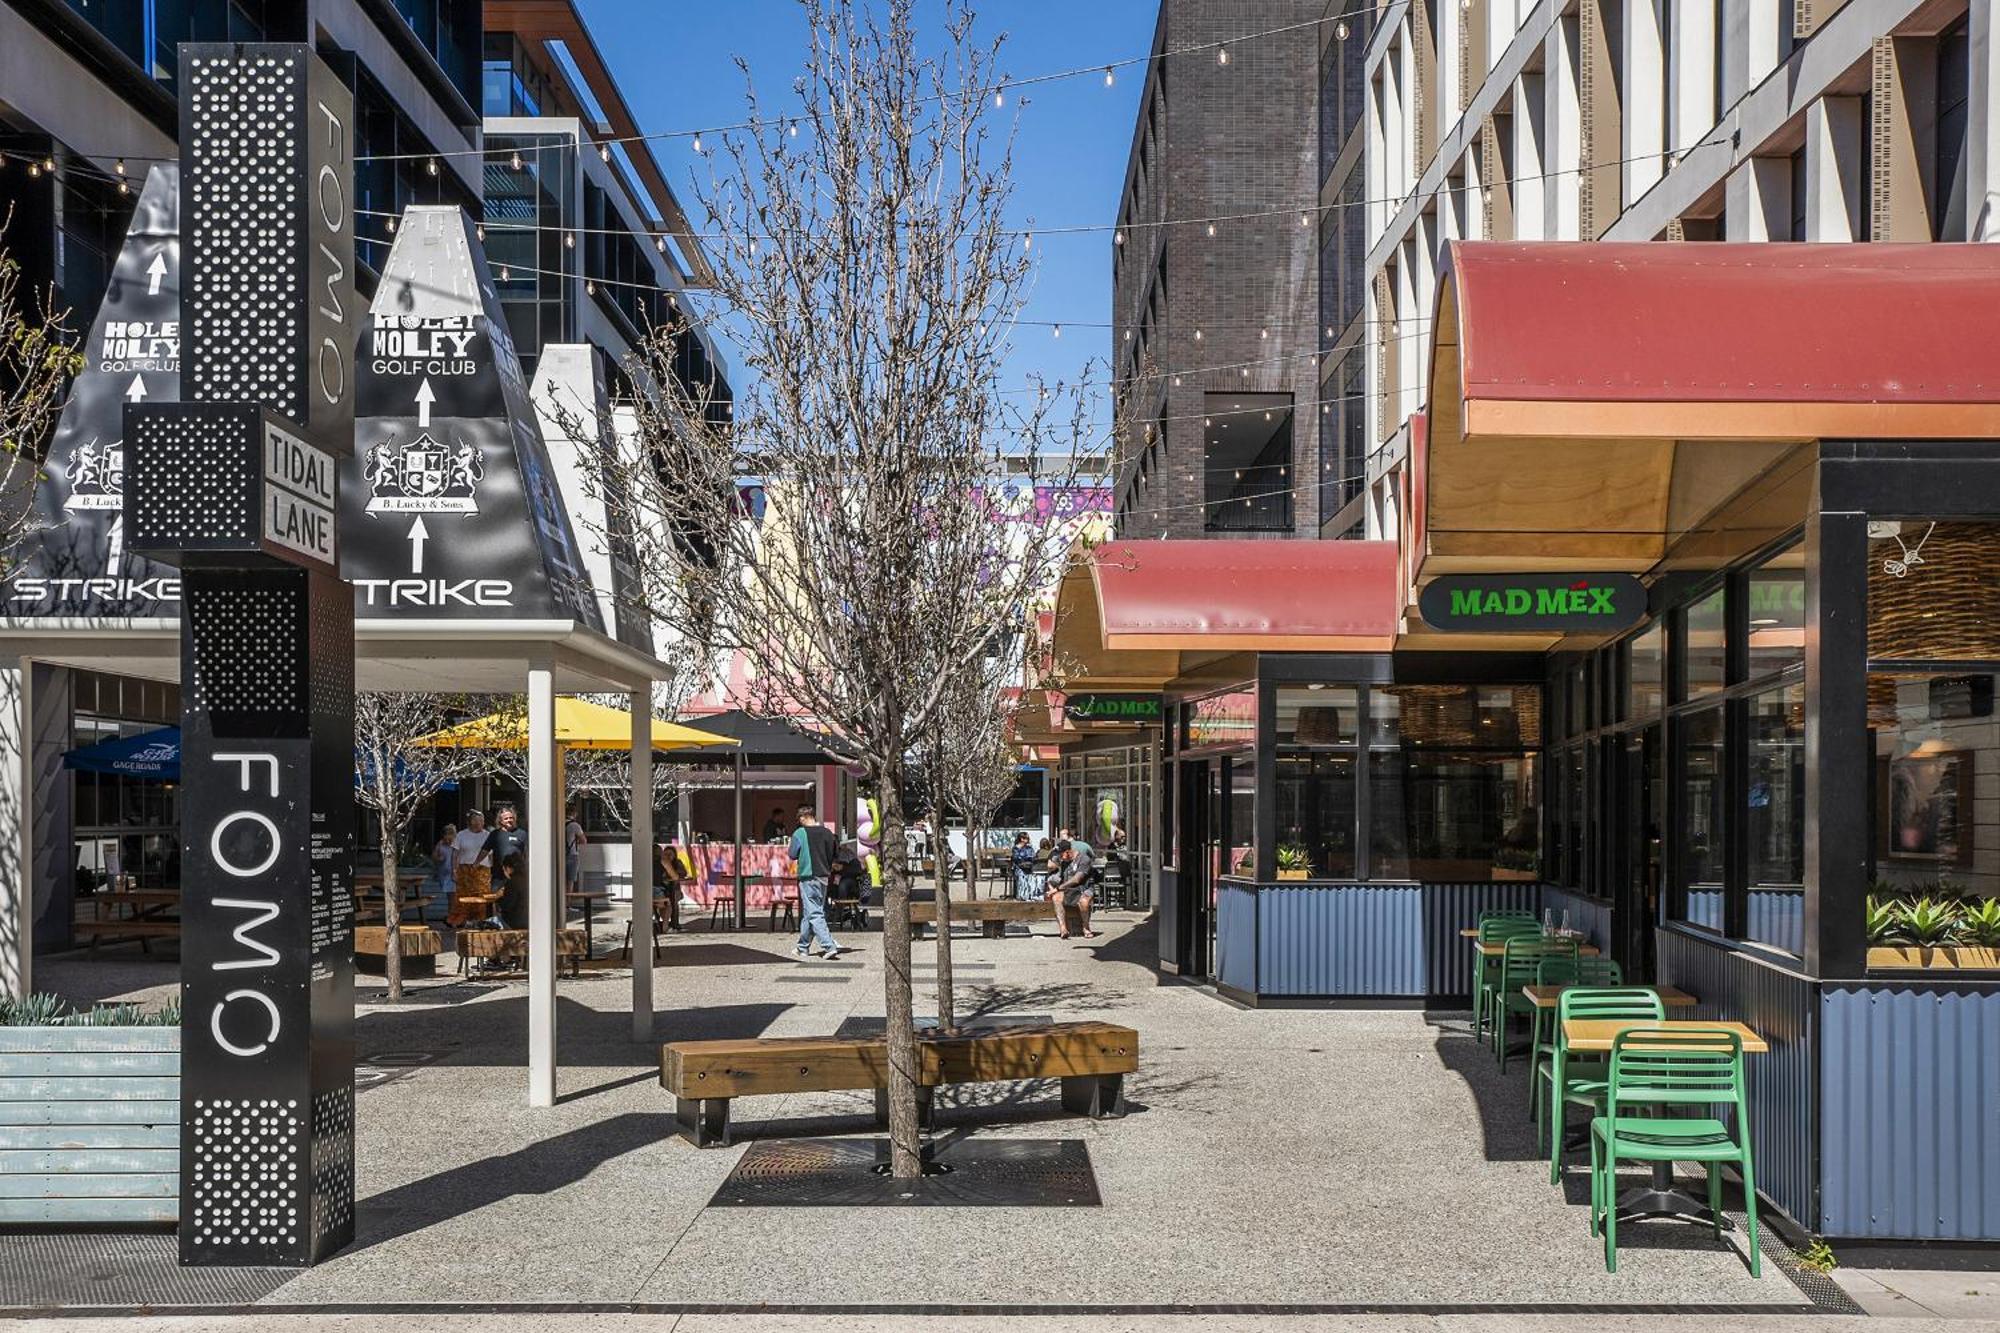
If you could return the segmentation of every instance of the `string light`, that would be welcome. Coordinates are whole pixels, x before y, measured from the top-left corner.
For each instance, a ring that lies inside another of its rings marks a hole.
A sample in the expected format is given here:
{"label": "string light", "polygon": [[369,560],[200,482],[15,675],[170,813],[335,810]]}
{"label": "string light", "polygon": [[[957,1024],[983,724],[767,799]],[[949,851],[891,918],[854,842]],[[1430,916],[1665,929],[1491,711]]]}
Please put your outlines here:
{"label": "string light", "polygon": [[397,221],[395,215],[390,215],[386,220],[386,231],[390,234],[394,234],[397,227]]}
{"label": "string light", "polygon": [[30,162],[28,173],[31,179],[36,178],[41,174],[39,163]]}
{"label": "string light", "polygon": [[1260,329],[1260,340],[1268,340],[1270,336],[1270,331],[1268,327],[1264,327]]}
{"label": "string light", "polygon": [[519,151],[514,151],[511,156],[510,165],[513,171],[518,172],[523,169],[523,161]]}
{"label": "string light", "polygon": [[1299,216],[1299,222],[1302,229],[1310,226],[1310,216],[1309,212],[1301,212]]}
{"label": "string light", "polygon": [[120,195],[129,195],[130,191],[128,183],[122,177],[117,184],[117,190]]}
{"label": "string light", "polygon": [[664,255],[666,250],[664,237],[660,236],[655,236],[655,247],[657,252]]}
{"label": "string light", "polygon": [[483,223],[476,225],[475,229],[476,237],[482,244],[486,239],[486,232]]}
{"label": "string light", "polygon": [[593,281],[587,280],[586,285],[586,294],[595,297],[597,290],[596,285]]}
{"label": "string light", "polygon": [[799,130],[797,121],[789,122],[788,129],[789,135],[794,138],[798,137]]}
{"label": "string light", "polygon": [[118,158],[114,164],[114,171],[120,176],[126,175],[126,164],[123,158]]}
{"label": "string light", "polygon": [[1033,232],[1024,233],[1023,242],[1023,247],[1024,251],[1032,249],[1033,241]]}
{"label": "string light", "polygon": [[701,155],[703,151],[702,136],[702,132],[698,131],[693,135],[692,146],[693,152],[697,155]]}
{"label": "string light", "polygon": [[608,142],[600,142],[599,155],[601,161],[608,164],[611,159],[610,147]]}
{"label": "string light", "polygon": [[574,250],[575,246],[575,238],[573,232],[565,232],[564,241],[566,248]]}
{"label": "string light", "polygon": [[1227,65],[1230,61],[1230,55],[1226,45],[1218,45],[1217,52],[1217,61],[1219,65]]}
{"label": "string light", "polygon": [[45,156],[42,161],[41,165],[43,170],[50,173],[55,172],[55,165],[52,156]]}
{"label": "string light", "polygon": [[1204,335],[1202,329],[1196,328],[1193,335],[1195,341],[1199,342],[1203,340]]}
{"label": "string light", "polygon": [[509,267],[503,264],[500,268],[499,273],[500,280],[503,282],[511,281],[511,275]]}
{"label": "string light", "polygon": [[1122,247],[1125,243],[1125,234],[1122,228],[1114,231],[1114,244]]}
{"label": "string light", "polygon": [[1056,339],[1060,339],[1061,335],[1061,325],[1058,323],[1053,326],[1053,337]]}
{"label": "string light", "polygon": [[1173,378],[1173,385],[1176,387],[1181,387],[1183,381],[1181,375],[1175,375]]}
{"label": "string light", "polygon": [[438,165],[435,157],[427,159],[426,165],[427,174],[432,177],[438,176]]}
{"label": "string light", "polygon": [[993,104],[995,108],[1000,108],[1004,106],[1004,92],[1003,88],[996,88],[993,97]]}
{"label": "string light", "polygon": [[1215,222],[1211,221],[1206,224],[1206,236],[1213,239],[1217,234],[1217,226]]}
{"label": "string light", "polygon": [[1108,64],[1104,69],[1104,82],[1106,87],[1112,87],[1115,83],[1115,79],[1114,68]]}
{"label": "string light", "polygon": [[1345,18],[1336,20],[1335,29],[1336,40],[1345,41],[1350,34],[1349,24]]}

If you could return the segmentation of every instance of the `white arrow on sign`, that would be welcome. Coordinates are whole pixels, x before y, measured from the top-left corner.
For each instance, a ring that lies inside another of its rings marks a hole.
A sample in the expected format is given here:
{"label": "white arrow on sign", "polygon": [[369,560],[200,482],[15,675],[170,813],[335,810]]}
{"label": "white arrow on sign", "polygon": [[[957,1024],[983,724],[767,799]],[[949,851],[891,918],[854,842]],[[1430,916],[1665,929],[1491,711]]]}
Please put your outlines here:
{"label": "white arrow on sign", "polygon": [[162,282],[167,270],[164,254],[156,254],[152,262],[145,271],[149,281],[147,294],[151,296],[159,294]]}
{"label": "white arrow on sign", "polygon": [[432,405],[435,401],[435,396],[427,377],[420,382],[415,397],[415,402],[418,408],[418,425],[420,429],[427,428],[430,423]]}
{"label": "white arrow on sign", "polygon": [[143,399],[147,394],[142,375],[135,374],[124,396],[129,400],[135,402]]}
{"label": "white arrow on sign", "polygon": [[422,518],[419,514],[414,520],[407,534],[412,546],[412,574],[420,574],[424,573],[424,543],[429,535]]}

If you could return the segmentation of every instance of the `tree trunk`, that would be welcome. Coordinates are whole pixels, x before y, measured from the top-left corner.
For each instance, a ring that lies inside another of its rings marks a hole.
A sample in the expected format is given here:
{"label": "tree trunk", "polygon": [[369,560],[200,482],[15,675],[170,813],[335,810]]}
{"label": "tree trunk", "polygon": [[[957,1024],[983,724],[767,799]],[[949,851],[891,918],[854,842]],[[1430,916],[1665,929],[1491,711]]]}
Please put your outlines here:
{"label": "tree trunk", "polygon": [[978,900],[979,894],[980,862],[978,852],[982,830],[968,818],[967,840],[969,853],[967,870],[968,900]]}
{"label": "tree trunk", "polygon": [[879,795],[884,876],[883,934],[886,1032],[890,1074],[887,1091],[892,1175],[905,1180],[922,1174],[921,1143],[915,1092],[921,1071],[914,1024],[911,964],[910,887],[904,838],[905,822],[901,802],[900,773],[891,765],[872,773]]}
{"label": "tree trunk", "polygon": [[942,847],[936,875],[936,1013],[940,1031],[947,1032],[955,1030],[955,1020],[950,888],[951,878],[948,866],[949,845],[947,837]]}
{"label": "tree trunk", "polygon": [[389,818],[385,815],[379,819],[381,846],[385,935],[384,944],[384,968],[388,1002],[400,1002],[403,988],[400,930],[400,881],[399,876],[400,854],[400,832],[392,827]]}

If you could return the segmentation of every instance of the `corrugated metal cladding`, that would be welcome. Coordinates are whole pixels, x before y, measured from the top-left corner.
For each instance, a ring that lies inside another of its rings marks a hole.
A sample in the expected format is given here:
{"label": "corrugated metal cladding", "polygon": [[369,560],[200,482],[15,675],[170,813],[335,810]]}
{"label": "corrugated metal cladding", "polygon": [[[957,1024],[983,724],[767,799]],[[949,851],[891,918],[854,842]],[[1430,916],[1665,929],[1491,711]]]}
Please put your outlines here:
{"label": "corrugated metal cladding", "polygon": [[1224,882],[1219,885],[1217,891],[1215,958],[1216,978],[1221,984],[1246,992],[1257,992],[1258,988],[1256,951],[1257,941],[1258,895],[1255,891]]}
{"label": "corrugated metal cladding", "polygon": [[1823,1193],[1820,1231],[1833,1237],[2000,1241],[2000,992],[1947,987],[1827,986],[1821,999]]}
{"label": "corrugated metal cladding", "polygon": [[1266,886],[1259,892],[1260,965],[1258,990],[1263,994],[1416,997],[1425,994],[1420,891],[1415,886],[1347,885],[1318,887]]}
{"label": "corrugated metal cladding", "polygon": [[1612,907],[1609,901],[1587,897],[1555,886],[1544,886],[1541,899],[1542,911],[1553,914],[1560,925],[1566,912],[1570,928],[1582,930],[1589,942],[1608,954],[1611,950]]}
{"label": "corrugated metal cladding", "polygon": [[1819,1230],[1814,1142],[1817,1093],[1814,1058],[1818,1011],[1816,982],[1727,947],[1671,928],[1663,928],[1656,934],[1659,981],[1686,991],[1698,1001],[1693,1016],[1742,1021],[1770,1043],[1769,1053],[1745,1055],[1755,1169],[1760,1193],[1804,1227]]}
{"label": "corrugated metal cladding", "polygon": [[1535,883],[1501,882],[1465,884],[1426,883],[1422,887],[1423,918],[1422,937],[1425,954],[1425,983],[1421,993],[1430,998],[1470,1000],[1473,981],[1472,947],[1459,932],[1476,926],[1481,912],[1514,909],[1540,910],[1543,887]]}

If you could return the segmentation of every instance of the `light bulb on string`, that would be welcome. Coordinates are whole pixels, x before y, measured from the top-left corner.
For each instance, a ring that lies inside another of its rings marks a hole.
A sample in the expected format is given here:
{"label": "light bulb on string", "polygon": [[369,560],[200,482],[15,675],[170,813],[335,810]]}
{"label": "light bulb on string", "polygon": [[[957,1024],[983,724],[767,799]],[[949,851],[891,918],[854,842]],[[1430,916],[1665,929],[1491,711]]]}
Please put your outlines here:
{"label": "light bulb on string", "polygon": [[1270,331],[1268,327],[1260,328],[1260,340],[1268,340],[1270,336]]}
{"label": "light bulb on string", "polygon": [[1023,238],[1023,245],[1024,251],[1032,249],[1033,240],[1033,236],[1032,232],[1026,232]]}
{"label": "light bulb on string", "polygon": [[31,179],[38,178],[41,173],[39,164],[34,162],[30,162],[28,172]]}
{"label": "light bulb on string", "polygon": [[436,159],[433,157],[427,159],[426,166],[427,174],[432,177],[438,176],[438,165]]}
{"label": "light bulb on string", "polygon": [[1340,18],[1335,25],[1335,35],[1337,40],[1345,41],[1350,34],[1349,24],[1345,18]]}
{"label": "light bulb on string", "polygon": [[565,232],[564,241],[566,248],[574,250],[575,246],[575,238],[573,232]]}
{"label": "light bulb on string", "polygon": [[393,214],[386,219],[386,231],[390,234],[394,234],[396,230],[397,220]]}
{"label": "light bulb on string", "polygon": [[699,155],[703,152],[702,135],[698,130],[694,135],[692,141],[692,149],[695,154]]}
{"label": "light bulb on string", "polygon": [[1217,234],[1217,227],[1215,223],[1211,221],[1206,226],[1206,236],[1213,239]]}
{"label": "light bulb on string", "polygon": [[502,265],[499,271],[499,277],[502,282],[506,282],[511,280],[510,270],[508,266]]}
{"label": "light bulb on string", "polygon": [[1114,244],[1122,247],[1125,243],[1125,234],[1123,229],[1119,229],[1114,232]]}
{"label": "light bulb on string", "polygon": [[55,170],[55,164],[51,156],[45,156],[41,162],[42,169],[46,172],[53,173]]}
{"label": "light bulb on string", "polygon": [[1113,67],[1106,65],[1104,72],[1104,82],[1106,87],[1112,87],[1115,83],[1115,76]]}
{"label": "light bulb on string", "polygon": [[117,183],[117,190],[120,195],[129,195],[130,191],[128,183],[122,177]]}
{"label": "light bulb on string", "polygon": [[477,239],[483,244],[486,239],[486,230],[482,223],[476,225],[475,231]]}
{"label": "light bulb on string", "polygon": [[664,237],[660,236],[655,236],[655,247],[657,252],[664,255],[666,249]]}
{"label": "light bulb on string", "polygon": [[590,296],[595,296],[597,289],[594,281],[587,280],[586,285],[586,294]]}
{"label": "light bulb on string", "polygon": [[125,176],[127,168],[124,159],[118,158],[114,164],[114,170],[118,176]]}
{"label": "light bulb on string", "polygon": [[1176,387],[1181,387],[1183,381],[1181,376],[1175,375],[1173,378],[1173,385]]}
{"label": "light bulb on string", "polygon": [[1230,55],[1226,45],[1219,45],[1217,51],[1217,64],[1226,66],[1230,61]]}
{"label": "light bulb on string", "polygon": [[1061,325],[1058,323],[1053,326],[1053,337],[1056,339],[1060,339],[1062,330],[1061,329]]}
{"label": "light bulb on string", "polygon": [[512,153],[510,160],[510,166],[512,170],[518,172],[523,169],[523,160],[518,151]]}
{"label": "light bulb on string", "polygon": [[1302,211],[1299,216],[1299,222],[1302,229],[1310,226],[1310,213]]}
{"label": "light bulb on string", "polygon": [[1204,336],[1203,332],[1200,328],[1196,328],[1194,332],[1194,338],[1197,342],[1202,341]]}
{"label": "light bulb on string", "polygon": [[798,123],[794,121],[788,124],[788,132],[790,136],[794,138],[798,137],[799,131]]}
{"label": "light bulb on string", "polygon": [[993,97],[993,104],[995,108],[1000,108],[1004,106],[1004,88],[996,87]]}
{"label": "light bulb on string", "polygon": [[610,147],[608,142],[601,142],[599,148],[599,155],[602,162],[609,163],[611,158]]}

